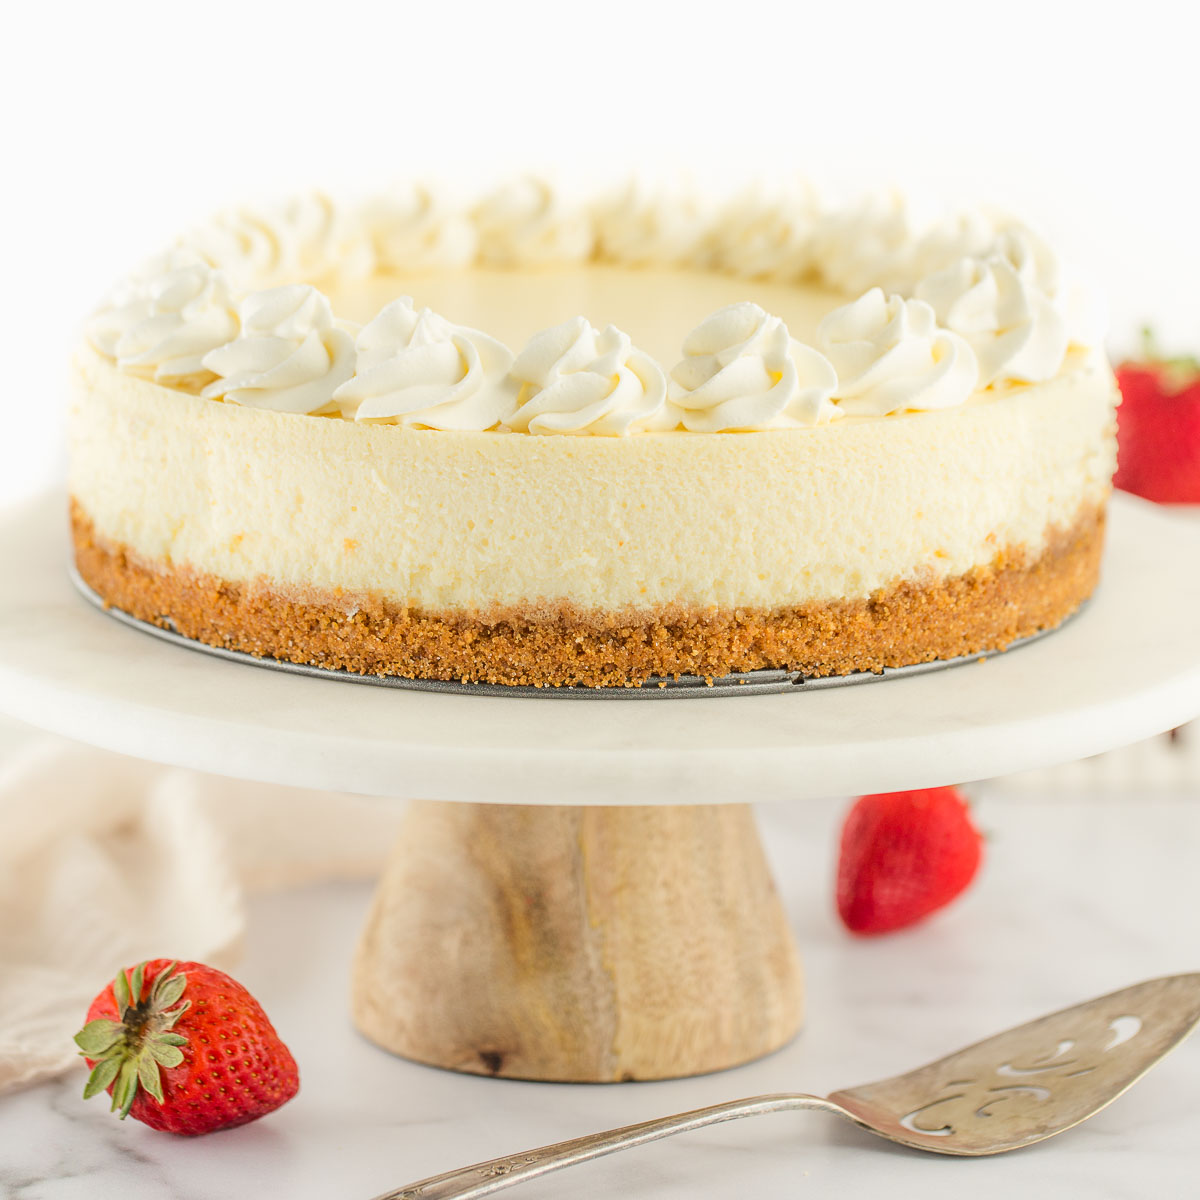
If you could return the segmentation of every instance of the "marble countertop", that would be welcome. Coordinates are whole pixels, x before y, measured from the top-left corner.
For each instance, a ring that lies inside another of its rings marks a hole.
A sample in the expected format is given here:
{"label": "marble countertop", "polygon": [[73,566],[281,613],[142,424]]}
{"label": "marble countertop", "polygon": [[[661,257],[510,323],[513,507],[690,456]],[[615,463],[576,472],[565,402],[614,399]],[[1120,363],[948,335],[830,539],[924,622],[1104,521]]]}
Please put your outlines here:
{"label": "marble countertop", "polygon": [[[81,1101],[83,1073],[0,1097],[0,1195],[11,1200],[143,1200],[286,1196],[291,1200],[366,1200],[386,1189],[479,1159],[742,1095],[783,1090],[826,1091],[903,1071],[1020,1021],[1150,976],[1198,969],[1200,794],[1078,796],[1007,793],[987,784],[977,788],[978,820],[990,838],[984,874],[964,900],[918,929],[865,942],[844,934],[830,909],[832,854],[841,801],[771,805],[759,813],[769,851],[805,957],[809,1003],[806,1029],[791,1046],[763,1061],[718,1075],[663,1083],[598,1086],[542,1085],[454,1075],[397,1060],[358,1037],[347,1018],[348,961],[370,895],[367,886],[330,885],[258,897],[240,977],[258,995],[301,1064],[302,1093],[282,1111],[249,1126],[193,1141],[113,1119],[102,1103]],[[1200,1037],[1195,1037],[1087,1125],[1039,1146],[989,1160],[956,1160],[902,1150],[821,1114],[788,1114],[738,1122],[621,1154],[512,1190],[529,1200],[623,1194],[645,1200],[863,1195],[984,1200],[1002,1196],[1172,1197],[1195,1194],[1195,1146],[1200,1136]]]}

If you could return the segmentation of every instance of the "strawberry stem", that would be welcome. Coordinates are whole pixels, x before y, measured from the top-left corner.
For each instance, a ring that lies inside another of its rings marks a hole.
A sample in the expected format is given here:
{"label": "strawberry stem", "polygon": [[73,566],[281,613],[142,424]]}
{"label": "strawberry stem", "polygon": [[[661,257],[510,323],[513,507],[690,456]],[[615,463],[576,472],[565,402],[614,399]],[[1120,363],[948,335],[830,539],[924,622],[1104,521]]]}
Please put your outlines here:
{"label": "strawberry stem", "polygon": [[86,1099],[111,1088],[112,1106],[122,1119],[129,1114],[140,1086],[161,1105],[164,1101],[161,1068],[177,1067],[185,1059],[181,1047],[187,1045],[187,1038],[173,1031],[173,1026],[190,1007],[191,1001],[182,999],[187,984],[187,975],[177,974],[177,963],[173,963],[157,975],[144,998],[146,962],[139,963],[130,973],[123,968],[114,979],[113,994],[120,1019],[98,1018],[86,1024],[74,1037],[83,1055],[95,1063],[83,1091]]}
{"label": "strawberry stem", "polygon": [[1156,334],[1151,326],[1145,324],[1141,330],[1141,361],[1160,368],[1166,372],[1173,390],[1182,390],[1193,382],[1196,376],[1200,374],[1200,359],[1193,355],[1163,356]]}

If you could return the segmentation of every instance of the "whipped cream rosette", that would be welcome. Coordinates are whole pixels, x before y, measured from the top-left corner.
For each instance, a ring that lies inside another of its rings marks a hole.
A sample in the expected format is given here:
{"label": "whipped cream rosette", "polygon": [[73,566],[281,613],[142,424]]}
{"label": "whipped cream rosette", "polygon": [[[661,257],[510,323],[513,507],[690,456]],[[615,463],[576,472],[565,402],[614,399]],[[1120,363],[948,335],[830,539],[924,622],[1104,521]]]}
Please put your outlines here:
{"label": "whipped cream rosette", "polygon": [[813,189],[797,187],[781,194],[772,195],[759,188],[751,188],[738,195],[723,208],[709,236],[702,264],[745,278],[785,281],[799,280],[813,268],[814,243],[818,224],[818,203]]}
{"label": "whipped cream rosette", "polygon": [[295,284],[252,293],[239,306],[241,333],[236,339],[207,353],[202,365],[219,377],[202,391],[202,396],[249,407],[296,414],[324,414],[338,411],[333,393],[355,373],[355,327],[334,319],[327,297],[309,285]]}
{"label": "whipped cream rosette", "polygon": [[809,427],[827,422],[840,414],[831,399],[838,382],[834,367],[820,352],[793,339],[783,321],[748,301],[718,310],[703,321],[684,339],[684,358],[672,369],[668,392],[668,407],[678,413],[678,420],[687,430],[700,433]]}
{"label": "whipped cream rosette", "polygon": [[316,283],[332,280],[365,278],[375,268],[375,258],[367,230],[323,193],[312,192],[266,208],[247,207],[219,214],[212,221],[186,235],[180,244],[224,271],[236,288],[243,292],[301,281]]}
{"label": "whipped cream rosette", "polygon": [[346,212],[323,192],[316,191],[303,194],[285,203],[278,211],[278,218],[291,247],[299,278],[309,282],[358,280],[369,276],[376,267],[374,252],[368,232],[361,222]]}
{"label": "whipped cream rosette", "polygon": [[1000,232],[994,252],[1012,264],[1024,283],[1037,288],[1048,297],[1065,322],[1068,345],[1086,348],[1095,347],[1103,340],[1107,323],[1105,307],[1100,296],[1093,289],[1085,287],[1065,269],[1058,255],[1042,235],[1028,226],[1011,220]]}
{"label": "whipped cream rosette", "polygon": [[597,254],[603,260],[634,266],[678,266],[694,260],[709,229],[709,215],[705,207],[697,198],[677,189],[656,189],[634,180],[624,188],[605,198],[596,205],[593,213]]}
{"label": "whipped cream rosette", "polygon": [[338,387],[333,397],[344,413],[362,421],[384,422],[446,430],[488,430],[511,416],[516,406],[517,383],[508,376],[514,355],[503,344],[479,331],[452,324],[427,308],[416,310],[409,296],[389,303],[375,319],[361,329],[356,340],[357,364],[355,376]]}
{"label": "whipped cream rosette", "polygon": [[1008,381],[1029,383],[1050,380],[1060,371],[1069,347],[1093,347],[1102,340],[1104,328],[1103,308],[1092,293],[1067,278],[1058,257],[1043,237],[1027,226],[1008,219],[1000,222],[988,246],[923,277],[914,292],[934,308],[940,323],[968,339],[979,361],[982,384]]}
{"label": "whipped cream rosette", "polygon": [[965,209],[943,216],[927,226],[914,245],[910,261],[910,275],[907,286],[897,289],[906,296],[914,295],[916,286],[922,279],[949,268],[964,257],[985,257],[994,252],[997,240],[997,232],[994,220],[983,212],[975,209]]}
{"label": "whipped cream rosette", "polygon": [[1068,346],[1067,324],[1048,296],[1036,284],[1023,277],[1009,259],[996,254],[986,260],[964,258],[917,284],[916,296],[931,306],[941,324],[968,340],[979,363],[980,387],[1001,381],[1040,382],[1053,378],[1060,368]]}
{"label": "whipped cream rosette", "polygon": [[180,239],[181,248],[200,257],[223,272],[235,289],[242,293],[284,282],[294,282],[291,249],[286,240],[283,228],[266,213],[248,207],[217,214],[204,225],[191,231]]}
{"label": "whipped cream rosette", "polygon": [[935,311],[923,301],[886,295],[874,287],[857,300],[827,315],[818,329],[818,342],[838,373],[835,397],[839,410],[850,416],[882,416],[910,410],[938,410],[962,404],[978,386],[979,372],[972,348],[962,337],[938,326]]}
{"label": "whipped cream rosette", "polygon": [[87,336],[98,351],[115,361],[121,369],[165,385],[195,391],[214,378],[201,362],[207,353],[237,336],[239,324],[227,279],[200,258],[183,251],[172,251],[146,264],[142,271],[122,285],[88,323]]}
{"label": "whipped cream rosette", "polygon": [[1058,295],[1062,279],[1062,269],[1058,256],[1039,232],[1013,219],[1000,223],[991,253],[1008,261],[1025,282],[1037,287],[1048,296]]}
{"label": "whipped cream rosette", "polygon": [[629,336],[612,325],[599,332],[581,316],[536,334],[512,364],[511,374],[520,386],[517,411],[505,421],[510,429],[536,434],[574,434],[618,436],[628,433],[670,427],[665,411],[666,381],[661,366],[649,355],[633,346]]}
{"label": "whipped cream rosette", "polygon": [[523,177],[506,184],[491,193],[474,210],[473,216],[479,239],[479,258],[485,264],[502,267],[536,267],[586,261],[593,254],[596,233],[587,210],[566,201],[549,181],[534,177]]}
{"label": "whipped cream rosette", "polygon": [[813,257],[817,273],[827,285],[848,295],[857,296],[876,286],[888,293],[906,293],[914,281],[914,254],[919,235],[919,225],[908,200],[901,192],[868,196],[856,205],[824,213],[813,234]]}
{"label": "whipped cream rosette", "polygon": [[364,207],[363,215],[379,267],[386,271],[419,271],[467,266],[475,259],[478,248],[478,235],[474,224],[467,213],[453,204],[438,188],[428,184],[414,182],[396,186]]}

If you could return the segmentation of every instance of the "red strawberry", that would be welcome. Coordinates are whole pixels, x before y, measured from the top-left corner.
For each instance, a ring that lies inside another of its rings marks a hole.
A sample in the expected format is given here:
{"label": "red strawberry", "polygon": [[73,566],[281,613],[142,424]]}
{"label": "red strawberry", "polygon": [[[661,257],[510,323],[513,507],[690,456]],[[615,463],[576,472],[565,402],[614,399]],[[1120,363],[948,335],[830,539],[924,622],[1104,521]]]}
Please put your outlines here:
{"label": "red strawberry", "polygon": [[296,1095],[299,1084],[297,1066],[261,1008],[247,990],[223,972],[199,963],[155,959],[124,970],[91,1002],[85,1027],[74,1037],[92,1071],[84,1091],[85,1100],[105,1089],[112,1097],[112,1108],[123,1118],[129,1114],[154,1128],[182,1135],[196,1135],[243,1124],[274,1110]]}
{"label": "red strawberry", "polygon": [[1121,365],[1116,372],[1123,399],[1118,411],[1118,467],[1114,481],[1115,486],[1154,501],[1168,503],[1200,503],[1200,365],[1193,359],[1164,360],[1156,355],[1148,330],[1144,335],[1145,361]]}
{"label": "red strawberry", "polygon": [[981,859],[982,841],[960,793],[953,786],[864,796],[853,804],[842,830],[837,882],[837,907],[842,920],[851,931],[865,935],[889,932],[919,921],[959,895],[976,875]]}

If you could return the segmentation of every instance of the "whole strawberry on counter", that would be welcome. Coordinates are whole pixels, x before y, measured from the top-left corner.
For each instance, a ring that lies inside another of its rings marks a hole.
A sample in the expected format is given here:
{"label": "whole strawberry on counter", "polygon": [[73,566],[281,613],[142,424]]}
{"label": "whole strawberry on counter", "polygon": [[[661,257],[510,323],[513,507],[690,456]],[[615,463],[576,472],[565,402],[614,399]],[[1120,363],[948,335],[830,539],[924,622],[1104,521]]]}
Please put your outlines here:
{"label": "whole strawberry on counter", "polygon": [[845,927],[860,936],[887,933],[916,923],[956,898],[976,876],[982,857],[982,838],[972,821],[966,801],[955,787],[939,787],[859,797],[851,808],[842,828],[837,878],[837,908]]}
{"label": "whole strawberry on counter", "polygon": [[1165,359],[1158,354],[1149,330],[1144,330],[1142,361],[1125,362],[1115,370],[1123,398],[1118,410],[1118,467],[1113,485],[1150,500],[1165,503],[1200,504],[1200,362],[1193,358]]}
{"label": "whole strawberry on counter", "polygon": [[94,998],[76,1042],[92,1070],[84,1091],[84,1099],[106,1090],[122,1120],[128,1114],[154,1128],[182,1135],[196,1135],[244,1124],[278,1108],[296,1094],[299,1084],[296,1062],[251,994],[225,973],[199,963],[154,959],[120,971],[113,982]]}

